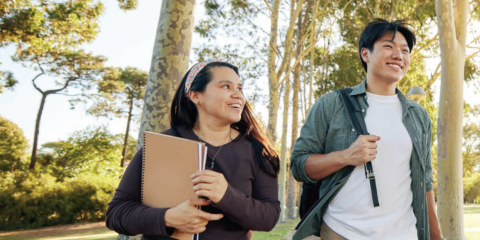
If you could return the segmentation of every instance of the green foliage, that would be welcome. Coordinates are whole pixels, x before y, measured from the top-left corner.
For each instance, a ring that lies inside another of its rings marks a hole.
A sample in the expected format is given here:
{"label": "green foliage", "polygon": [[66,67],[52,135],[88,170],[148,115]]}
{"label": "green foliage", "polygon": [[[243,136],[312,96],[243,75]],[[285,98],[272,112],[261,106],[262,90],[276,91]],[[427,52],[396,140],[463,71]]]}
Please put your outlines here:
{"label": "green foliage", "polygon": [[105,212],[118,184],[118,179],[110,178],[100,175],[85,174],[80,174],[73,178],[66,179],[62,182],[57,181],[57,179],[48,174],[32,173],[26,173],[17,171],[9,173],[5,179],[0,179],[0,220],[0,231],[21,229],[36,228],[55,225],[104,220]]}
{"label": "green foliage", "polygon": [[25,169],[26,166],[28,142],[24,135],[22,130],[14,123],[0,116],[0,178],[3,178],[4,173],[9,171]]}
{"label": "green foliage", "polygon": [[463,181],[464,191],[464,201],[470,203],[474,202],[479,203],[480,201],[480,172],[476,172],[469,177],[464,177]]}
{"label": "green foliage", "polygon": [[[133,67],[128,67],[124,69],[120,68],[105,68],[103,78],[98,83],[98,90],[99,94],[95,96],[95,102],[92,107],[88,110],[88,113],[98,117],[124,117],[132,114],[134,110],[138,110],[142,107],[148,75],[146,72]],[[132,105],[136,109],[130,109],[130,102]]]}
{"label": "green foliage", "polygon": [[117,0],[119,3],[119,7],[124,10],[131,10],[136,8],[138,4],[138,0]]}
{"label": "green foliage", "polygon": [[97,1],[91,0],[56,1],[49,0],[8,0],[0,2],[0,28],[3,32],[0,36],[0,47],[13,43],[17,44],[19,49],[28,48],[30,53],[34,52],[39,53],[52,48],[62,48],[74,45],[78,45],[93,40],[96,35],[99,32],[98,19],[104,11],[103,3]]}
{"label": "green foliage", "polygon": [[48,173],[60,180],[67,178],[75,177],[80,174],[89,174],[100,175],[109,178],[118,179],[123,172],[118,163],[121,157],[122,144],[119,143],[120,136],[110,134],[104,127],[88,128],[82,131],[78,131],[72,134],[66,141],[50,142],[42,145],[37,163],[41,165],[38,169],[39,172]]}
{"label": "green foliage", "polygon": [[10,89],[11,91],[18,82],[14,77],[12,72],[8,71],[0,71],[0,95],[6,89]]}

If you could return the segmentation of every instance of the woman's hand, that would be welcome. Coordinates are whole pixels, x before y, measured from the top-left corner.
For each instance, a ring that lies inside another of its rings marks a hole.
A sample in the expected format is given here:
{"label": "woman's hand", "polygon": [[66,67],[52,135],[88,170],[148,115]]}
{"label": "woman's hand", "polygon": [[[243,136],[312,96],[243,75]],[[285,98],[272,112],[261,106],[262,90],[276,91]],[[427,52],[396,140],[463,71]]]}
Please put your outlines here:
{"label": "woman's hand", "polygon": [[211,214],[197,209],[197,207],[202,206],[210,205],[212,203],[210,201],[203,199],[196,199],[194,200],[188,200],[182,203],[175,207],[168,209],[165,214],[165,223],[167,227],[171,227],[180,230],[178,231],[194,234],[200,233],[205,231],[208,221],[220,220],[224,216],[221,214]]}
{"label": "woman's hand", "polygon": [[223,197],[228,187],[228,184],[223,174],[214,171],[208,170],[203,171],[199,171],[191,176],[194,187],[193,188],[195,192],[198,196],[206,197],[214,203],[217,204]]}

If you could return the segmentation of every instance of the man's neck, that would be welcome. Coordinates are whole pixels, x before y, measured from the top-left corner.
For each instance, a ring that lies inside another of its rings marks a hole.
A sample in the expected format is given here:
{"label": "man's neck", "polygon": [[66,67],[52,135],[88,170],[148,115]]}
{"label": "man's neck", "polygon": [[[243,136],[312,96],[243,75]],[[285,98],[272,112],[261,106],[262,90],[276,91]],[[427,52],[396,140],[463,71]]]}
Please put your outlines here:
{"label": "man's neck", "polygon": [[397,82],[390,82],[379,78],[374,76],[370,76],[367,74],[366,86],[366,90],[367,92],[379,95],[388,96],[395,95],[396,93],[396,88]]}

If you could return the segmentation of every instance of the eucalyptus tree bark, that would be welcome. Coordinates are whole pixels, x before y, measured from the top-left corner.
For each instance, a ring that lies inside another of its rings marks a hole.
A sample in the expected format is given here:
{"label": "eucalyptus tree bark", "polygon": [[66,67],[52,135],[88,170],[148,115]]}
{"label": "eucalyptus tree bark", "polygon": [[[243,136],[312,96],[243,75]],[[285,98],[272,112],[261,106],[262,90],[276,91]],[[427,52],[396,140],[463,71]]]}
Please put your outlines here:
{"label": "eucalyptus tree bark", "polygon": [[280,157],[279,192],[278,190],[281,209],[279,223],[285,222],[285,213],[284,209],[285,203],[285,193],[287,165],[287,140],[288,122],[290,99],[290,81],[288,77],[286,78],[285,84],[283,100],[283,120],[282,129],[281,144]]}
{"label": "eucalyptus tree bark", "polygon": [[[143,131],[159,132],[169,128],[169,119],[170,105],[175,93],[176,88],[178,87],[188,67],[194,23],[196,0],[177,0],[175,1],[162,1],[161,9],[153,51],[151,64],[144,101],[144,105],[139,135],[136,148],[138,150],[142,146],[143,140]],[[140,236],[129,237],[119,234],[118,240],[135,240],[140,239]]]}
{"label": "eucalyptus tree bark", "polygon": [[278,17],[280,4],[280,0],[274,0],[271,15],[271,26],[269,42],[268,53],[268,68],[269,90],[269,96],[270,94],[268,109],[268,117],[267,132],[273,144],[277,143],[276,142],[276,133],[277,115],[279,103],[279,96],[278,89],[276,88],[278,81],[276,71],[276,64],[275,66],[277,50],[278,22]]}
{"label": "eucalyptus tree bark", "polygon": [[[269,112],[269,118],[267,127],[267,131],[273,143],[275,143],[277,139],[276,133],[277,115],[279,107],[279,90],[290,71],[286,70],[291,63],[294,29],[297,17],[301,10],[305,0],[291,0],[290,13],[290,18],[285,37],[284,46],[284,50],[282,60],[277,71],[276,69],[275,60],[278,53],[277,43],[278,27],[277,23],[278,19],[279,6],[280,2],[279,0],[274,0],[274,3],[271,16],[271,28],[269,44],[268,56],[269,92],[270,96],[268,108]],[[283,74],[284,76],[282,81],[280,81]]]}
{"label": "eucalyptus tree bark", "polygon": [[[309,85],[309,93],[308,104],[308,108],[305,109],[305,116],[307,115],[312,105],[313,97],[313,79],[315,58],[314,57],[316,48],[313,48],[310,53],[310,64]],[[315,0],[315,4],[312,22],[311,27],[310,42],[316,42],[316,33],[315,35],[316,27],[316,20],[319,3],[320,2],[319,0]],[[306,91],[306,89],[303,90]]]}
{"label": "eucalyptus tree bark", "polygon": [[175,1],[162,1],[162,5],[152,57],[151,65],[144,100],[145,104],[143,110],[141,124],[138,141],[136,146],[137,150],[141,147],[143,140],[143,131],[149,131],[158,132],[170,128],[169,119],[170,105],[176,90],[187,70],[191,45],[196,3],[196,0],[177,0]]}
{"label": "eucalyptus tree bark", "polygon": [[438,145],[437,165],[438,169],[438,213],[440,224],[443,234],[446,239],[465,239],[464,233],[463,216],[462,146],[463,112],[463,87],[467,28],[468,8],[468,0],[455,0],[455,4],[450,0],[436,0],[436,8],[441,54],[441,85],[437,133]]}
{"label": "eucalyptus tree bark", "polygon": [[[299,100],[300,84],[301,66],[297,65],[294,70],[293,75],[293,81],[292,118],[291,141],[291,147],[293,147],[294,143],[297,138],[298,134],[298,122]],[[295,205],[296,197],[296,187],[297,185],[291,171],[288,171],[288,177],[287,210],[287,219],[294,219],[296,216],[296,203]],[[303,25],[302,20],[302,13],[300,13],[298,17],[297,26],[297,39],[302,39],[303,35],[303,31],[301,30]],[[295,54],[295,58],[299,58],[301,53],[302,48],[297,46]],[[313,18],[312,21],[316,21]],[[296,44],[302,44],[301,42]]]}

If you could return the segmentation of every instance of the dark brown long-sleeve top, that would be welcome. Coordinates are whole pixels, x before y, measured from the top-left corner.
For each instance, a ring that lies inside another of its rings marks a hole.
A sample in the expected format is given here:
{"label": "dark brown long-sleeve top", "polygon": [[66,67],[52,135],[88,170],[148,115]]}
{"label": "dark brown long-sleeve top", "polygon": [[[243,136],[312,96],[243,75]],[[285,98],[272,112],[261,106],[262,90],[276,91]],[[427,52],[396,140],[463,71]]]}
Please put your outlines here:
{"label": "dark brown long-sleeve top", "polygon": [[[217,221],[209,221],[205,231],[199,235],[200,240],[213,240],[217,239],[240,240],[252,239],[252,230],[259,231],[270,231],[274,227],[278,220],[280,212],[280,204],[278,198],[278,185],[277,178],[267,175],[259,166],[258,161],[254,157],[254,151],[250,141],[241,134],[236,139],[224,145],[215,159],[215,165],[213,170],[222,173],[229,184],[225,194],[221,201],[216,204],[202,207],[202,210],[211,213],[223,213],[224,217]],[[160,239],[155,236],[170,236],[174,230],[166,227],[164,218],[167,208],[154,208],[141,204],[141,197],[142,149],[135,154],[126,170],[116,191],[107,211],[106,218],[106,224],[108,228],[122,234],[129,235],[143,234],[142,239]],[[198,141],[198,137],[191,130],[179,129],[180,137]],[[207,143],[209,156],[214,156],[219,149]],[[169,135],[175,135],[173,130],[169,129],[161,133]],[[207,168],[212,163],[209,157],[206,163]]]}

